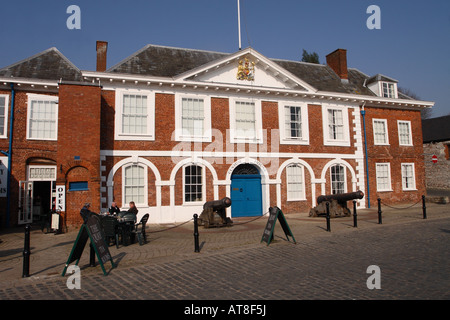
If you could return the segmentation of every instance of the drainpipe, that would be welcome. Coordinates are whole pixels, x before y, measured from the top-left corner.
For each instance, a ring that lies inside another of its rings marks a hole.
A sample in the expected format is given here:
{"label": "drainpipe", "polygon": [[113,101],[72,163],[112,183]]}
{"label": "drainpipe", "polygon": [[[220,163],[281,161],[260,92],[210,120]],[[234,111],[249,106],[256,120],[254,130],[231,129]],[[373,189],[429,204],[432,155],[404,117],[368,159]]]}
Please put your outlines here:
{"label": "drainpipe", "polygon": [[367,188],[367,194],[368,204],[368,208],[370,208],[370,196],[369,177],[368,157],[367,144],[366,132],[365,115],[365,109],[364,111],[365,101],[363,105],[362,104],[361,116],[362,114],[363,124],[364,137],[365,153],[366,172]]}
{"label": "drainpipe", "polygon": [[10,213],[11,207],[10,203],[11,193],[11,180],[12,158],[12,150],[13,130],[14,110],[14,106],[15,92],[14,85],[15,84],[11,83],[11,100],[10,121],[9,144],[9,148],[8,152],[1,151],[4,155],[8,156],[8,161],[7,184],[7,197],[6,220],[6,225],[5,223],[6,228],[10,228]]}

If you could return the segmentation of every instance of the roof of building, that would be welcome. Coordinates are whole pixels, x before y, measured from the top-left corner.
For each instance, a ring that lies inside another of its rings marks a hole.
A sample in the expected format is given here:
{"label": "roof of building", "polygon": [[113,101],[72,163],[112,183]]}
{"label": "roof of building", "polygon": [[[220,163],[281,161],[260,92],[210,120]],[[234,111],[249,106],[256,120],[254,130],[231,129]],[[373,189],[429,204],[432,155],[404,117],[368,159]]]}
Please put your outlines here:
{"label": "roof of building", "polygon": [[[232,54],[209,51],[169,47],[148,44],[143,48],[107,70],[107,72],[120,73],[161,77],[174,77],[188,71],[214,61],[231,55]],[[373,92],[364,86],[364,80],[369,79],[368,76],[356,69],[352,68],[348,68],[348,82],[342,81],[330,67],[326,65],[276,59],[269,59],[307,83],[321,91],[369,95],[376,96]]]}
{"label": "roof of building", "polygon": [[49,80],[81,81],[82,77],[81,71],[73,64],[56,48],[52,47],[33,56],[6,67],[0,69],[0,76],[6,77],[25,78]]}
{"label": "roof of building", "polygon": [[[107,70],[106,73],[117,73],[144,76],[163,77],[172,78],[194,69],[221,59],[231,56],[232,54],[219,52],[153,45],[149,44],[118,63]],[[371,96],[377,95],[366,87],[367,81],[380,78],[397,81],[382,75],[376,75],[371,77],[354,68],[348,68],[348,81],[340,79],[338,75],[327,65],[277,59],[269,59],[274,63],[285,69],[298,78],[320,91],[353,94]],[[0,77],[26,78],[47,80],[70,81],[83,81],[82,72],[73,64],[57,49],[53,47],[24,60],[0,69]],[[399,98],[407,99],[411,98],[399,92]]]}
{"label": "roof of building", "polygon": [[424,143],[444,141],[450,140],[450,115],[434,118],[422,120],[423,140]]}
{"label": "roof of building", "polygon": [[381,74],[377,74],[367,79],[366,85],[367,84],[371,84],[369,83],[380,81],[384,81],[398,83],[398,81],[394,79]]}

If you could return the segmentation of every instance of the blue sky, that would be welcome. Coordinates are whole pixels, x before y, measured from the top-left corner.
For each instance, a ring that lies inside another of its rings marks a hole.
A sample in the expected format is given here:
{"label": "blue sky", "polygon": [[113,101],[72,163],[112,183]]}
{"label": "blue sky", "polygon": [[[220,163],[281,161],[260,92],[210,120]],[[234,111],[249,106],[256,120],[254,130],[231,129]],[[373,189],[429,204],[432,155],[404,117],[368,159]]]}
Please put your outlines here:
{"label": "blue sky", "polygon": [[[420,0],[340,0],[241,0],[241,31],[243,48],[250,46],[267,57],[294,60],[301,60],[302,49],[319,53],[320,63],[325,63],[325,56],[339,47],[347,50],[348,66],[356,68],[369,75],[382,73],[399,81],[399,85],[412,91],[424,100],[437,102],[431,116],[435,117],[450,114],[450,0]],[[0,36],[2,43],[0,53],[0,69],[51,47],[56,47],[81,70],[94,70],[96,62],[95,44],[96,40],[108,41],[108,68],[148,44],[153,44],[233,53],[238,50],[237,0],[71,0],[3,1],[0,23]],[[69,5],[78,5],[81,10],[81,30],[69,30],[65,24],[69,16],[66,12]],[[381,8],[381,30],[369,30],[365,24],[370,15],[365,12],[372,3]]]}

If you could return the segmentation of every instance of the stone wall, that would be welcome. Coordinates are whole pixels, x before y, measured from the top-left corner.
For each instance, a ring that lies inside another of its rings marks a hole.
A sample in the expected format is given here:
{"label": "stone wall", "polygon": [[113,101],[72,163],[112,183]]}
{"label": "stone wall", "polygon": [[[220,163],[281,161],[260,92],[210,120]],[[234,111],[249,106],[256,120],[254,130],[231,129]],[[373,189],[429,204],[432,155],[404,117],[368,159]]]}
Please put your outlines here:
{"label": "stone wall", "polygon": [[[444,142],[428,143],[424,145],[425,168],[426,178],[426,187],[436,189],[450,189],[450,162],[449,151],[450,141],[446,141]],[[437,156],[437,163],[432,163],[432,158],[433,154]]]}

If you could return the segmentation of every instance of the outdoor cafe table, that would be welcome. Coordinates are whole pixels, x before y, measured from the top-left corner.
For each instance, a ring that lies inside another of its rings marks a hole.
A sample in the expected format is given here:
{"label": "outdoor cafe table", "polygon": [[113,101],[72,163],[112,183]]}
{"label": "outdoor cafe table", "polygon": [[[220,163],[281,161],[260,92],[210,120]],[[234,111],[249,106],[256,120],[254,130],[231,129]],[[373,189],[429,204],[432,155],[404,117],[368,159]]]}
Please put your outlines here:
{"label": "outdoor cafe table", "polygon": [[[116,233],[117,233],[121,236],[121,240],[123,245],[126,246],[134,242],[134,235],[133,231],[135,227],[135,218],[125,214],[122,218],[118,215],[109,215],[111,217],[115,218],[117,220],[117,224]],[[102,217],[108,216],[108,215],[102,215]]]}

